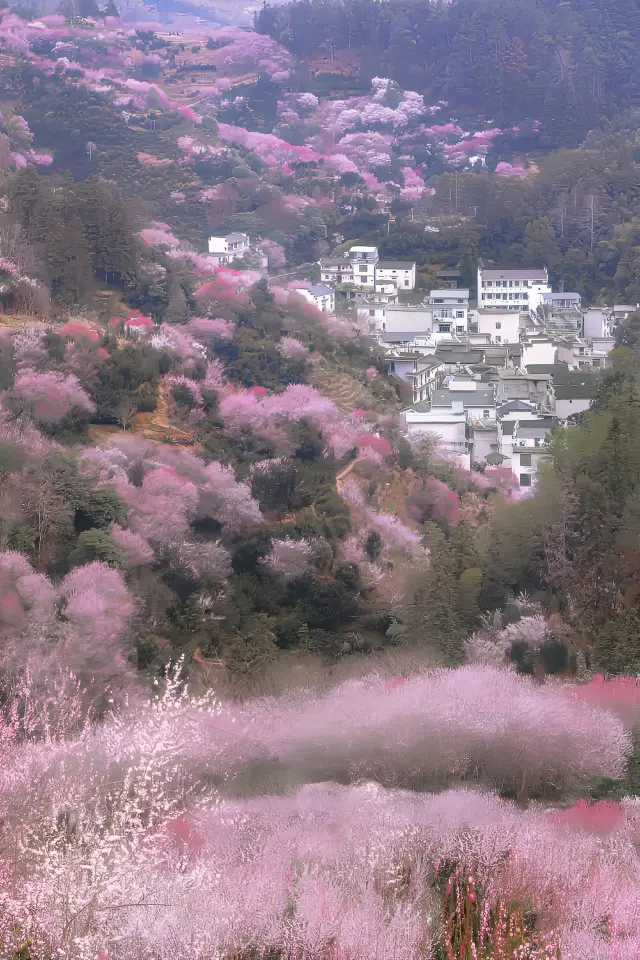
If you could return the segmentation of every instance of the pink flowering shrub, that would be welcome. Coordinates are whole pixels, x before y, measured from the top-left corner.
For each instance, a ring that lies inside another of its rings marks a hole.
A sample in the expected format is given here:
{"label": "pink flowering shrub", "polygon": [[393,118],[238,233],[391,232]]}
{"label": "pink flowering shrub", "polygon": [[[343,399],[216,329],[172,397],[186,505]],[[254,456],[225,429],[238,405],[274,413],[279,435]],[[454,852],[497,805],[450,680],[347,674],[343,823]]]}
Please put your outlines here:
{"label": "pink flowering shrub", "polygon": [[567,824],[573,827],[597,833],[608,833],[614,830],[622,823],[624,816],[624,809],[619,803],[611,801],[603,801],[592,803],[580,799],[571,807],[551,812],[550,817],[553,822]]}
{"label": "pink flowering shrub", "polygon": [[[279,707],[279,724],[270,735],[271,750],[284,762],[316,779],[372,778],[386,784],[423,789],[427,783],[471,774],[472,769],[482,780],[520,783],[525,772],[529,789],[538,789],[546,783],[572,783],[591,776],[621,776],[631,743],[620,721],[608,712],[594,708],[552,686],[539,687],[531,680],[502,669],[471,666],[453,670],[438,670],[412,677],[390,695],[384,692],[380,678],[345,683],[324,696],[295,707]],[[349,740],[344,740],[344,716],[349,713]],[[554,729],[554,736],[549,738],[546,727]]]}
{"label": "pink flowering shrub", "polygon": [[496,166],[495,171],[496,174],[505,176],[524,177],[526,174],[526,169],[521,165],[502,162]]}
{"label": "pink flowering shrub", "polygon": [[410,167],[404,167],[402,172],[404,180],[404,185],[400,192],[401,198],[410,203],[417,202],[425,191],[426,187],[424,182],[417,172]]}
{"label": "pink flowering shrub", "polygon": [[175,399],[184,391],[191,396],[191,402],[196,407],[202,407],[204,402],[200,392],[199,384],[193,380],[183,376],[173,376],[167,378],[167,384],[174,401],[179,402]]}
{"label": "pink flowering shrub", "polygon": [[53,615],[56,593],[47,577],[34,571],[26,557],[15,551],[0,552],[0,636],[4,639],[19,635],[26,629],[42,630]]}
{"label": "pink flowering shrub", "polygon": [[362,433],[358,438],[358,446],[360,450],[365,448],[374,450],[382,457],[386,457],[390,455],[392,451],[391,443],[386,438],[374,433]]}
{"label": "pink flowering shrub", "polygon": [[120,574],[106,564],[100,561],[93,562],[77,568],[67,575],[61,586],[61,594],[65,600],[64,617],[98,641],[109,641],[119,638],[124,628],[127,618],[131,616],[134,608]]}
{"label": "pink flowering shrub", "polygon": [[426,551],[422,545],[420,533],[411,529],[396,517],[390,514],[378,512],[372,509],[367,509],[365,514],[368,527],[379,534],[384,548],[393,551],[403,552],[409,555],[422,555]]}
{"label": "pink flowering shrub", "polygon": [[351,417],[344,415],[332,401],[318,393],[313,387],[302,384],[292,384],[280,393],[258,397],[254,391],[227,393],[220,401],[220,417],[230,431],[237,430],[247,426],[260,435],[273,437],[273,428],[288,421],[297,422],[306,417],[322,431],[326,444],[326,450],[338,458],[344,457],[356,444],[360,429],[359,424]]}
{"label": "pink flowering shrub", "polygon": [[283,246],[272,240],[266,239],[261,242],[261,247],[268,258],[269,268],[273,270],[285,267],[287,262],[285,251]]}
{"label": "pink flowering shrub", "polygon": [[204,343],[210,343],[218,339],[227,340],[233,338],[234,324],[230,321],[221,318],[195,317],[188,321],[187,328],[188,332],[196,339]]}
{"label": "pink flowering shrub", "polygon": [[124,492],[132,509],[130,519],[132,529],[148,540],[161,544],[185,533],[195,515],[198,499],[198,493],[194,484],[171,468],[166,466],[160,466],[150,470],[145,476],[140,488],[129,486]]}
{"label": "pink flowering shrub", "polygon": [[179,247],[180,241],[173,235],[168,227],[155,228],[154,226],[140,231],[140,235],[144,242],[150,245],[154,245],[172,247]]}
{"label": "pink flowering shrub", "polygon": [[123,555],[123,566],[127,569],[152,564],[154,560],[154,553],[148,541],[139,534],[121,527],[117,524],[113,524],[110,528],[110,534],[120,547]]}
{"label": "pink flowering shrub", "polygon": [[[3,952],[12,957],[28,934],[32,960],[56,954],[72,958],[108,956],[110,960],[173,960],[187,937],[199,957],[244,955],[251,948],[314,957],[330,952],[340,960],[410,960],[435,949],[445,922],[432,880],[447,863],[462,864],[487,902],[527,903],[539,931],[569,959],[608,957],[613,948],[620,960],[635,960],[638,944],[638,862],[630,829],[596,837],[554,821],[541,809],[522,810],[479,790],[451,790],[436,795],[387,789],[361,778],[378,769],[404,783],[465,770],[484,777],[501,768],[500,755],[506,744],[507,770],[520,776],[524,763],[552,778],[559,767],[563,781],[600,767],[604,748],[611,758],[619,753],[617,721],[582,704],[576,714],[559,693],[498,672],[436,671],[400,684],[385,684],[380,677],[343,685],[323,697],[222,705],[209,696],[189,696],[172,672],[156,697],[139,697],[94,728],[56,723],[46,744],[8,737],[0,778],[0,803],[11,828],[2,835],[2,880],[13,896],[6,898],[0,931]],[[252,771],[253,795],[246,799],[216,796],[211,774],[232,785],[250,762],[278,755],[302,780],[280,795],[266,790],[271,772]],[[360,780],[356,787],[325,782],[338,773]],[[70,912],[80,902],[93,905],[69,923]],[[554,738],[546,736],[539,716],[553,722]],[[547,960],[547,954],[521,954],[528,960]],[[82,716],[70,698],[72,716]]]}
{"label": "pink flowering shrub", "polygon": [[66,375],[52,371],[40,372],[26,367],[16,377],[11,395],[21,408],[38,422],[44,424],[58,424],[71,414],[86,417],[95,411],[95,406],[80,384],[77,377],[71,373]]}
{"label": "pink flowering shrub", "polygon": [[231,572],[231,558],[228,550],[218,543],[210,541],[199,542],[177,539],[167,544],[165,551],[172,566],[183,573],[194,581],[206,584],[215,584],[226,580]]}
{"label": "pink flowering shrub", "polygon": [[24,328],[13,337],[13,344],[14,362],[17,370],[20,371],[24,368],[37,367],[45,361],[47,355],[43,340],[46,330],[45,325],[38,325]]}
{"label": "pink flowering shrub", "polygon": [[428,477],[424,483],[422,488],[413,492],[407,499],[407,506],[410,516],[419,523],[431,520],[447,529],[455,528],[460,518],[460,501],[457,493],[446,484],[434,477]]}
{"label": "pink flowering shrub", "polygon": [[568,693],[594,705],[610,710],[618,716],[630,727],[640,723],[640,681],[637,677],[626,676],[606,678],[602,675],[596,675],[586,684],[577,684],[567,688]]}
{"label": "pink flowering shrub", "polygon": [[350,476],[339,484],[338,488],[341,496],[350,506],[360,507],[365,505],[365,498],[360,485],[354,477]]}
{"label": "pink flowering shrub", "polygon": [[[169,158],[159,158],[147,153],[139,152],[136,155],[138,161],[141,165],[157,169],[165,169],[173,165],[173,161]],[[148,239],[149,231],[145,231],[147,236],[142,235],[146,242],[152,242]]]}
{"label": "pink flowering shrub", "polygon": [[313,565],[315,553],[315,544],[311,541],[282,539],[273,541],[271,552],[262,562],[265,567],[271,571],[280,573],[287,577],[298,576],[308,571]]}
{"label": "pink flowering shrub", "polygon": [[99,334],[86,324],[76,321],[68,321],[57,329],[57,332],[60,336],[67,337],[75,341],[80,340],[99,341]]}
{"label": "pink flowering shrub", "polygon": [[278,349],[284,357],[293,358],[299,358],[307,356],[309,352],[307,346],[294,337],[287,337],[282,338],[278,344]]}

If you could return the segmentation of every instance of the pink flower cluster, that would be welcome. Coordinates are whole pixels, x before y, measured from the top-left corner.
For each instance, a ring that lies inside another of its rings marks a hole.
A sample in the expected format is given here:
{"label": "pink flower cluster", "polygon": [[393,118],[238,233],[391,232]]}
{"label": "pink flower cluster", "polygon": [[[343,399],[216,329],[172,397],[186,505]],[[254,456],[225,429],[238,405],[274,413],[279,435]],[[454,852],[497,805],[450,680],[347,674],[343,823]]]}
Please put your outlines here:
{"label": "pink flower cluster", "polygon": [[40,423],[58,423],[74,412],[87,416],[95,411],[95,406],[75,375],[58,373],[53,371],[38,371],[25,367],[16,377],[11,395],[20,402],[22,409]]}

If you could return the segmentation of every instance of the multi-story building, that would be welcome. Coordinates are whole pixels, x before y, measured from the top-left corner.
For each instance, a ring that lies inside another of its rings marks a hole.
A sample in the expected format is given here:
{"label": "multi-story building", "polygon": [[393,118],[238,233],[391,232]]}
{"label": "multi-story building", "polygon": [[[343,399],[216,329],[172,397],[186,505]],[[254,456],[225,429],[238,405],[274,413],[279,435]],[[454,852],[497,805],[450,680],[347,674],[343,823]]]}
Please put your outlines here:
{"label": "multi-story building", "polygon": [[246,234],[237,232],[224,236],[214,236],[209,238],[208,243],[209,254],[217,258],[218,264],[224,264],[241,257],[251,249],[251,244],[249,238]]}
{"label": "multi-story building", "polygon": [[397,295],[397,291],[413,291],[416,285],[416,264],[412,261],[404,261],[380,260],[378,248],[374,246],[354,245],[341,257],[322,258],[319,262],[321,281],[353,286],[358,290],[368,290],[373,291],[383,287]]}
{"label": "multi-story building", "polygon": [[478,308],[497,307],[501,309],[535,312],[544,302],[544,297],[552,292],[549,285],[547,269],[543,267],[530,269],[524,268],[513,269],[489,268],[478,266],[477,275]]}
{"label": "multi-story building", "polygon": [[375,269],[375,277],[376,283],[388,281],[395,283],[399,290],[411,290],[415,289],[416,281],[416,263],[408,261],[379,260]]}
{"label": "multi-story building", "polygon": [[352,262],[353,276],[353,284],[357,287],[361,287],[370,289],[374,289],[376,277],[376,267],[379,260],[379,255],[378,248],[374,246],[364,246],[358,245],[350,248],[349,253],[349,258]]}
{"label": "multi-story building", "polygon": [[579,293],[575,292],[552,292],[543,295],[543,303],[552,309],[557,310],[564,310],[573,307],[579,308],[581,303],[581,298]]}
{"label": "multi-story building", "polygon": [[520,342],[521,318],[520,312],[497,307],[471,311],[470,318],[470,331],[488,336],[491,343],[499,344],[504,343],[516,344]]}
{"label": "multi-story building", "polygon": [[453,335],[459,335],[466,334],[468,330],[469,312],[469,290],[465,287],[455,289],[432,289],[424,302],[432,308],[433,316],[433,330],[442,333],[449,333]]}
{"label": "multi-story building", "polygon": [[385,362],[390,376],[402,381],[411,388],[411,399],[414,404],[429,400],[441,382],[444,375],[444,364],[434,356],[425,356],[417,350],[397,348],[388,351],[385,355]]}
{"label": "multi-story building", "polygon": [[306,288],[304,287],[294,288],[294,292],[302,297],[319,310],[326,313],[335,313],[335,291],[331,288],[322,284],[317,284]]}
{"label": "multi-story building", "polygon": [[521,488],[530,488],[535,486],[541,463],[549,457],[548,439],[553,429],[558,425],[557,418],[549,416],[533,419],[519,420],[513,421],[513,430],[510,444],[512,451],[510,467],[519,481]]}
{"label": "multi-story building", "polygon": [[416,404],[403,412],[409,439],[418,439],[422,436],[429,435],[436,438],[436,445],[439,451],[464,469],[470,470],[471,461],[466,414],[463,409],[455,410],[451,407],[433,408],[429,401]]}
{"label": "multi-story building", "polygon": [[382,321],[382,331],[389,333],[400,331],[410,331],[416,334],[427,335],[431,334],[433,323],[432,308],[424,305],[411,305],[390,303],[385,306]]}
{"label": "multi-story building", "polygon": [[325,282],[341,284],[354,284],[353,263],[347,256],[341,258],[326,258],[319,261],[321,282]]}

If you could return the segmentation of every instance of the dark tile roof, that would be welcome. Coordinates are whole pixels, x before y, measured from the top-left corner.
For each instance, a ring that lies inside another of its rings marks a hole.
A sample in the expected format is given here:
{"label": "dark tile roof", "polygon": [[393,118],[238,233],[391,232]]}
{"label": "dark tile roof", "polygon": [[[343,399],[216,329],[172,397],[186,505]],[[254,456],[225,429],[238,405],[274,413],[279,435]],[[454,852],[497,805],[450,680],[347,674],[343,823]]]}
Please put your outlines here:
{"label": "dark tile roof", "polygon": [[569,373],[569,366],[565,363],[558,362],[550,364],[528,364],[526,369],[531,374],[551,374],[555,377],[560,374]]}
{"label": "dark tile roof", "polygon": [[569,382],[555,383],[555,395],[557,400],[582,399],[592,399],[595,395],[597,391],[599,383],[599,377],[592,375],[587,375],[578,380]]}
{"label": "dark tile roof", "polygon": [[452,405],[454,401],[462,401],[464,408],[473,407],[491,407],[495,406],[495,397],[493,388],[483,388],[473,391],[453,390],[438,390],[434,392],[432,400],[433,406],[442,407],[448,407]]}
{"label": "dark tile roof", "polygon": [[314,296],[329,296],[334,294],[334,290],[331,288],[323,284],[309,286],[308,291]]}
{"label": "dark tile roof", "polygon": [[402,270],[400,269],[409,270],[416,265],[414,261],[403,261],[379,260],[377,264],[377,269],[390,270]]}
{"label": "dark tile roof", "polygon": [[521,400],[512,400],[500,406],[497,411],[499,416],[503,416],[508,413],[521,412],[534,412],[535,409],[533,405],[527,403]]}
{"label": "dark tile roof", "polygon": [[519,279],[532,280],[541,279],[546,276],[546,271],[544,267],[534,269],[528,268],[505,269],[495,268],[481,268],[482,276],[484,280],[505,279]]}

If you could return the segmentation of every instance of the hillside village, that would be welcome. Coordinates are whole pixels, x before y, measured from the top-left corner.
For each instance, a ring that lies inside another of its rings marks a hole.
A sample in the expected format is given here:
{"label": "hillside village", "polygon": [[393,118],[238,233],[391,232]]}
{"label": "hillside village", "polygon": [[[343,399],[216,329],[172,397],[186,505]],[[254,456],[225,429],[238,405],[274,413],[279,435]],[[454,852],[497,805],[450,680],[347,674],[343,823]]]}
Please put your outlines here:
{"label": "hillside village", "polygon": [[[292,282],[289,288],[322,313],[350,317],[360,334],[370,337],[381,349],[385,369],[404,404],[402,415],[409,440],[417,441],[427,433],[437,438],[438,451],[462,469],[484,470],[487,466],[509,468],[523,489],[534,487],[540,466],[547,452],[546,440],[554,428],[572,422],[589,408],[616,342],[614,329],[637,309],[633,304],[582,308],[580,293],[554,289],[546,267],[509,269],[479,264],[477,271],[477,298],[472,300],[470,288],[462,286],[460,270],[443,269],[436,272],[437,286],[427,291],[417,290],[418,274],[416,261],[383,259],[377,246],[355,243],[339,255],[320,259],[314,267],[318,282]],[[209,238],[209,251],[224,265],[253,252],[266,272],[268,260],[245,233]]]}
{"label": "hillside village", "polygon": [[365,331],[383,347],[386,368],[407,406],[403,414],[409,438],[429,433],[437,435],[439,448],[462,467],[482,469],[487,465],[509,467],[524,488],[533,486],[546,449],[545,440],[556,425],[564,424],[588,409],[598,387],[598,374],[607,367],[609,354],[615,345],[614,330],[635,308],[632,304],[582,310],[580,294],[553,290],[547,269],[506,269],[477,267],[477,301],[470,300],[470,289],[458,285],[460,275],[456,270],[442,271],[440,282],[416,303],[408,303],[405,293],[416,289],[416,262],[381,260],[377,247],[354,245],[343,257],[322,259],[318,264],[324,286],[308,291],[308,298],[322,309],[331,309],[337,301],[353,311]]}

